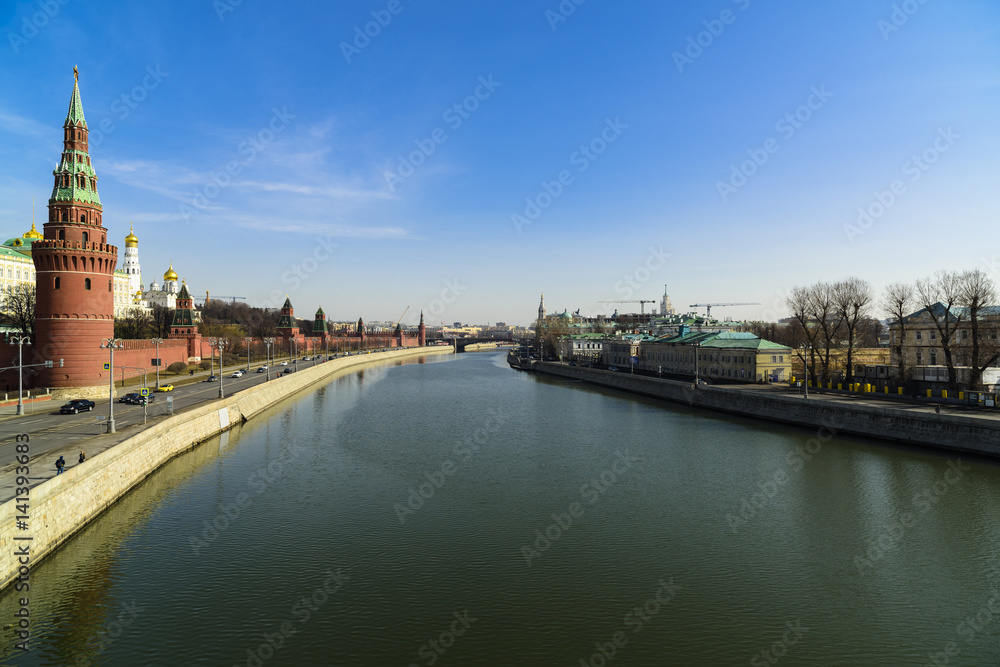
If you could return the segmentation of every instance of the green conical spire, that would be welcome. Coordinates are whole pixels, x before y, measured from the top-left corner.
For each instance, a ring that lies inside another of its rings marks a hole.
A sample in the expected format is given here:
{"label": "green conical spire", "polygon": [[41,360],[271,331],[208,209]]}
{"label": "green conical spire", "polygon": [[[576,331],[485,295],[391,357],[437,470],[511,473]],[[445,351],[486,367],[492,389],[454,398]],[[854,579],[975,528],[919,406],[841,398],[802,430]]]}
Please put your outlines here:
{"label": "green conical spire", "polygon": [[78,86],[78,70],[74,66],[74,75],[75,79],[73,92],[65,125],[87,126],[84,114]]}

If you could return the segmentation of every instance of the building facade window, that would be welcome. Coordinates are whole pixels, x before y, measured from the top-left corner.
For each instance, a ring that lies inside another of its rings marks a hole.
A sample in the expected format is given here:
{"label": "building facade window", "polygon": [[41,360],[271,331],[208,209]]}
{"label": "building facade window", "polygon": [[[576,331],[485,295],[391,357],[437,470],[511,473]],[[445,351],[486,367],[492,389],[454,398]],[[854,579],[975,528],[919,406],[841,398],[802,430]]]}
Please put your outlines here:
{"label": "building facade window", "polygon": [[91,290],[91,280],[90,278],[86,278],[84,282],[84,286],[85,290]]}

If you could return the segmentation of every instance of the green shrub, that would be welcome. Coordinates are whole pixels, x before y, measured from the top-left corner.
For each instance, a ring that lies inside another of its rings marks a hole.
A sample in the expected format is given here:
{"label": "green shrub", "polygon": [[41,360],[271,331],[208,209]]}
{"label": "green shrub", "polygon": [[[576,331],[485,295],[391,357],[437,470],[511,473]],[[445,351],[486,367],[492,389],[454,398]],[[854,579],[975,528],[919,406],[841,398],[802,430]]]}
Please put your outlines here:
{"label": "green shrub", "polygon": [[203,370],[208,370],[213,367],[213,363],[209,360],[204,360],[200,362],[199,367]]}
{"label": "green shrub", "polygon": [[185,372],[188,368],[188,364],[184,362],[175,362],[170,364],[167,368],[167,372],[174,374],[180,374]]}

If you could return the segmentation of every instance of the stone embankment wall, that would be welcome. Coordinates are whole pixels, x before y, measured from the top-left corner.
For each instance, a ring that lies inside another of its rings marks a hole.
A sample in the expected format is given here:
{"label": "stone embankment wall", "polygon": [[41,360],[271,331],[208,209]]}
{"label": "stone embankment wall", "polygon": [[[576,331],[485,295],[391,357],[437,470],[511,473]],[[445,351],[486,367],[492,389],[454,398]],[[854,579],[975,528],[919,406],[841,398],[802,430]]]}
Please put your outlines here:
{"label": "stone embankment wall", "polygon": [[494,350],[498,348],[503,348],[512,347],[512,343],[477,343],[475,344],[470,344],[465,346],[465,351],[468,352],[486,350]]}
{"label": "stone embankment wall", "polygon": [[580,380],[616,389],[739,415],[770,420],[811,428],[827,427],[841,433],[992,456],[1000,456],[1000,421],[988,418],[916,413],[891,406],[882,407],[827,401],[820,397],[805,398],[746,389],[700,385],[696,390],[692,383],[682,382],[553,363],[536,363],[533,368],[538,372]]}
{"label": "stone embankment wall", "polygon": [[[345,357],[323,363],[245,390],[225,399],[212,402],[161,421],[116,446],[101,453],[30,489],[27,513],[18,512],[16,498],[0,505],[0,589],[18,579],[20,565],[15,550],[28,546],[30,567],[34,565],[154,471],[172,458],[293,395],[319,382],[369,364],[423,355],[452,353],[452,348],[426,348],[409,348],[376,354]],[[17,527],[17,515],[28,515],[26,531]],[[51,466],[50,461],[37,459],[29,465]],[[30,536],[32,540],[17,539]]]}

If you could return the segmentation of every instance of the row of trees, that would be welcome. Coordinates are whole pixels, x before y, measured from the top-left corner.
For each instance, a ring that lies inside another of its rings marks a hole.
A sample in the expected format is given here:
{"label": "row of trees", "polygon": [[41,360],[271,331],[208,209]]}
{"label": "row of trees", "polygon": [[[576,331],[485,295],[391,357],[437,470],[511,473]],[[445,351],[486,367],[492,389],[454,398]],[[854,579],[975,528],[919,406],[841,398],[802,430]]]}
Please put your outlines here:
{"label": "row of trees", "polygon": [[792,316],[792,326],[755,325],[755,333],[793,348],[808,346],[810,374],[822,381],[831,381],[831,357],[834,350],[843,349],[846,354],[846,378],[849,383],[854,379],[854,351],[860,347],[874,347],[885,330],[879,316],[886,316],[894,330],[890,342],[891,354],[896,360],[900,381],[908,379],[909,371],[907,333],[919,325],[922,329],[931,326],[935,334],[935,347],[941,349],[948,372],[949,388],[956,389],[958,382],[957,367],[960,354],[970,367],[970,387],[980,389],[984,370],[1000,360],[997,331],[1000,324],[1000,309],[991,306],[997,302],[997,291],[993,282],[982,269],[961,272],[942,271],[913,283],[893,283],[885,288],[880,299],[870,284],[860,278],[850,277],[838,282],[818,282],[810,286],[795,286],[785,300]]}
{"label": "row of trees", "polygon": [[963,272],[939,271],[931,277],[919,280],[915,284],[895,283],[886,287],[882,306],[896,324],[898,335],[890,343],[898,359],[899,376],[905,379],[907,369],[906,334],[915,324],[906,317],[916,306],[923,318],[931,323],[937,339],[936,346],[941,348],[948,372],[949,389],[957,388],[958,380],[956,367],[959,353],[970,369],[970,388],[981,389],[983,372],[1000,359],[1000,309],[996,305],[998,295],[996,285],[982,268]]}

